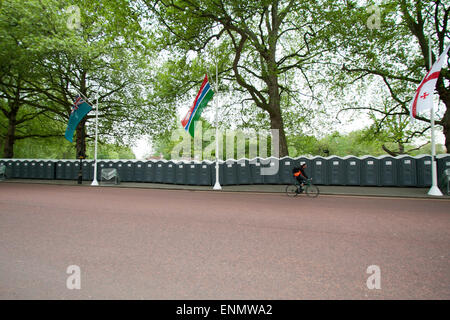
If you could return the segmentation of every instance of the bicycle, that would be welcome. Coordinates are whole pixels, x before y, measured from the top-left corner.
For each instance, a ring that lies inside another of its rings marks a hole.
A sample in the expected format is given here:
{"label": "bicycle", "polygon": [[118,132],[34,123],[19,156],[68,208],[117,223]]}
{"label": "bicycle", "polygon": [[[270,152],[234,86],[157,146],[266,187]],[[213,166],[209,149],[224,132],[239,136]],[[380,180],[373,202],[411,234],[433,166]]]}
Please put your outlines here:
{"label": "bicycle", "polygon": [[314,198],[318,196],[320,192],[319,188],[316,186],[312,184],[312,179],[310,178],[305,181],[303,188],[301,191],[300,184],[296,179],[294,184],[287,185],[286,188],[286,194],[291,197],[295,197],[302,193],[306,193],[307,196]]}

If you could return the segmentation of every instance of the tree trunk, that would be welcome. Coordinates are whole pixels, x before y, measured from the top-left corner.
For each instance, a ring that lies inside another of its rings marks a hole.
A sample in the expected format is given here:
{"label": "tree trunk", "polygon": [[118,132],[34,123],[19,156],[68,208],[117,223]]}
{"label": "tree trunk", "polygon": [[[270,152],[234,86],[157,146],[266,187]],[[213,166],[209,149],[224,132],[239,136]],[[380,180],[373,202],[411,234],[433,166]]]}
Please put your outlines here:
{"label": "tree trunk", "polygon": [[86,157],[86,130],[85,126],[87,118],[86,117],[82,120],[81,120],[76,129],[76,157],[80,159],[80,156],[84,158]]}
{"label": "tree trunk", "polygon": [[11,118],[8,125],[8,130],[5,139],[4,150],[3,157],[6,158],[13,158],[14,156],[15,131],[16,127],[15,121],[11,121]]}
{"label": "tree trunk", "polygon": [[[287,142],[285,134],[283,120],[281,114],[281,112],[274,112],[270,114],[271,128],[272,129],[278,130],[279,136],[279,158],[290,155],[288,153]],[[273,150],[272,153],[273,155]]]}
{"label": "tree trunk", "polygon": [[11,110],[8,114],[8,128],[7,133],[5,139],[3,158],[13,158],[14,156],[14,149],[16,128],[17,122],[17,114],[19,109],[18,104],[19,103],[12,103],[11,106],[10,110]]}

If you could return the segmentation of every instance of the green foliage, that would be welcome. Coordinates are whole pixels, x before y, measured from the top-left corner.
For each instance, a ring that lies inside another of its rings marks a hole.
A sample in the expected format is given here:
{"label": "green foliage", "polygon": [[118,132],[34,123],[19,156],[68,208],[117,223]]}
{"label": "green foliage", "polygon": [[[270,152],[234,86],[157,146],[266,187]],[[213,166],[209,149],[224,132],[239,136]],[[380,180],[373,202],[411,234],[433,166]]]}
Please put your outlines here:
{"label": "green foliage", "polygon": [[[16,143],[15,154],[15,158],[53,159],[76,159],[75,154],[75,145],[70,143],[64,137],[55,138],[32,138],[21,140]],[[98,159],[135,159],[135,156],[130,147],[113,144],[107,144],[99,143],[98,148]],[[87,159],[94,159],[94,143],[89,143],[87,147]]]}
{"label": "green foliage", "polygon": [[[318,59],[323,48],[314,39],[317,31],[323,27],[322,23],[313,24],[313,17],[325,1],[275,1],[271,0],[246,2],[240,1],[203,0],[199,1],[149,1],[145,1],[149,9],[149,16],[155,18],[163,27],[155,36],[156,41],[160,44],[159,49],[164,49],[168,54],[170,61],[180,61],[175,72],[174,83],[180,81],[185,84],[179,93],[186,93],[185,88],[191,88],[189,81],[183,81],[186,68],[195,74],[199,66],[203,67],[204,72],[208,70],[208,66],[217,63],[221,79],[225,79],[225,84],[221,83],[221,91],[228,91],[227,102],[236,112],[225,114],[227,124],[231,123],[246,128],[278,129],[280,133],[280,153],[287,153],[285,130],[295,133],[300,125],[310,125],[308,118],[315,95],[309,81],[311,67]],[[320,108],[317,103],[313,109]],[[185,58],[194,56],[193,60]]]}
{"label": "green foliage", "polygon": [[[206,72],[220,100],[221,129],[267,132],[269,128],[278,128],[287,139],[286,147],[291,155],[312,154],[364,155],[385,153],[384,148],[396,153],[414,153],[416,141],[423,137],[429,126],[425,115],[422,124],[411,124],[407,115],[410,98],[427,69],[427,40],[430,33],[436,57],[450,37],[447,27],[448,3],[434,0],[429,6],[420,1],[402,0],[359,1],[303,0],[265,0],[261,1],[185,0],[119,0],[115,1],[59,0],[2,0],[0,14],[0,141],[2,146],[16,142],[16,157],[29,155],[32,150],[37,156],[74,157],[77,149],[62,139],[76,91],[81,91],[94,104],[99,97],[100,141],[113,141],[122,146],[143,134],[149,135],[154,139],[156,152],[168,157],[178,142],[170,138],[179,124],[177,108],[190,106]],[[336,105],[343,111],[361,110],[374,123],[369,129],[344,135],[334,133],[320,139],[311,134],[328,132],[328,117],[336,112]],[[78,132],[87,144],[88,154],[92,154],[95,115],[92,111]],[[380,28],[370,28],[368,24],[373,12],[367,11],[372,4],[378,5],[381,15]],[[449,67],[444,67],[442,80],[437,86],[441,99],[448,96]],[[120,157],[131,156],[128,151],[109,146],[103,155]],[[440,111],[438,123],[450,132],[448,121]],[[214,85],[216,63],[219,71],[219,88]],[[214,129],[207,121],[203,120],[203,130]]]}
{"label": "green foliage", "polygon": [[319,145],[329,150],[329,155],[347,156],[349,155],[360,156],[367,155],[378,156],[386,153],[383,151],[382,147],[383,141],[378,138],[380,137],[370,136],[366,130],[358,130],[345,135],[342,135],[337,132],[332,133],[319,141]]}
{"label": "green foliage", "polygon": [[[8,119],[4,126],[3,139],[14,143],[14,139],[32,138],[44,135],[34,127],[32,133],[27,136],[21,136],[14,131],[17,125],[21,126],[22,132],[31,131],[32,126],[22,119],[31,120],[38,114],[45,114],[49,125],[44,129],[57,127],[56,122],[67,123],[73,100],[78,91],[86,96],[91,104],[95,104],[97,97],[99,102],[99,134],[102,139],[112,137],[121,144],[130,141],[140,134],[157,132],[162,129],[167,118],[171,118],[173,112],[165,112],[166,105],[148,103],[147,96],[152,79],[147,66],[152,56],[148,50],[151,39],[143,36],[139,8],[125,0],[99,2],[82,0],[71,1],[65,0],[34,0],[24,1],[4,0],[0,14],[0,116]],[[92,111],[87,117],[87,126],[82,122],[77,131],[77,135],[82,135],[82,139],[76,142],[83,144],[94,134],[93,119],[96,115]],[[19,112],[19,121],[10,111]],[[7,139],[4,134],[10,128]],[[77,145],[77,149],[83,149],[83,145]],[[57,135],[55,129],[50,135]],[[63,135],[63,129],[58,134]]]}
{"label": "green foliage", "polygon": [[[428,42],[431,41],[433,62],[444,49],[450,38],[450,31],[448,27],[449,2],[439,1],[385,0],[375,1],[346,1],[346,5],[336,1],[330,1],[322,11],[332,28],[324,28],[319,38],[322,45],[330,49],[330,53],[326,58],[333,62],[324,64],[324,75],[319,81],[329,85],[342,110],[360,110],[370,115],[378,132],[388,137],[391,142],[399,146],[397,152],[422,136],[430,126],[429,113],[420,114],[419,121],[412,123],[408,119],[410,102],[418,86],[430,67]],[[450,126],[449,108],[450,104],[448,83],[450,75],[445,63],[436,87],[437,94],[446,106],[444,112],[436,113],[437,123],[443,127],[447,142],[450,147],[450,138],[448,134]]]}

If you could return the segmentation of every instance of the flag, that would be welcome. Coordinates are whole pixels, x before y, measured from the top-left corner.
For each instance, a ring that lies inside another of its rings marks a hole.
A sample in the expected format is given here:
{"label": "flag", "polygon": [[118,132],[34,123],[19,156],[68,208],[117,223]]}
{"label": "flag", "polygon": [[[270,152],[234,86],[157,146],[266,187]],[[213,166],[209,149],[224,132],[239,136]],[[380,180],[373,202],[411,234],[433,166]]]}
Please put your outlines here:
{"label": "flag", "polygon": [[192,137],[194,137],[195,126],[195,122],[199,119],[203,110],[206,106],[209,101],[213,97],[214,93],[211,88],[206,74],[203,82],[191,108],[190,108],[188,112],[181,122],[185,130],[189,132]]}
{"label": "flag", "polygon": [[419,113],[426,110],[431,109],[433,105],[433,95],[436,84],[440,74],[441,69],[448,51],[450,48],[450,44],[440,56],[438,60],[434,64],[420,84],[411,103],[410,108],[410,112],[411,118],[416,118]]}
{"label": "flag", "polygon": [[79,123],[86,115],[92,108],[89,104],[84,101],[80,96],[76,96],[69,119],[67,128],[66,129],[65,133],[65,137],[68,141],[73,142],[73,135],[75,130]]}

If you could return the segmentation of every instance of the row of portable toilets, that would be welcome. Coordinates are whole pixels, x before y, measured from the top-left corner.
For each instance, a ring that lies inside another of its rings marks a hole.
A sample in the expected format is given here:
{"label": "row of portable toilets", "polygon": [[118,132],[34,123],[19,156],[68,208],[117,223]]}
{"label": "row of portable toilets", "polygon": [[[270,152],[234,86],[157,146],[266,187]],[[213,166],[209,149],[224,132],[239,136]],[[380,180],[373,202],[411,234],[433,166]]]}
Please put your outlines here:
{"label": "row of portable toilets", "polygon": [[[292,169],[303,163],[307,163],[306,173],[313,178],[313,182],[318,185],[378,186],[427,187],[431,185],[431,159],[429,155],[412,157],[408,156],[392,157],[387,156],[379,157],[324,157],[306,157],[277,159],[273,158],[263,159],[258,158],[250,160],[245,159],[220,162],[219,169],[219,178],[221,185],[278,184],[287,184],[293,182]],[[215,181],[215,162],[204,162],[155,161],[114,160],[98,160],[97,180],[101,181],[101,169],[106,168],[116,168],[121,182],[135,182],[198,185],[213,185]],[[6,165],[7,178],[77,180],[79,172],[80,160],[41,160],[19,159],[0,159],[0,165]],[[438,180],[445,170],[450,168],[450,154],[437,156]],[[83,180],[93,180],[94,161],[85,159],[82,163],[82,170]],[[266,175],[260,174],[267,170],[277,173]]]}

